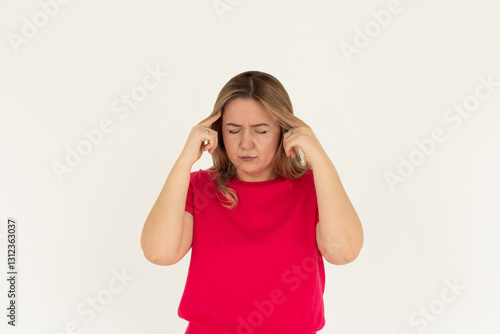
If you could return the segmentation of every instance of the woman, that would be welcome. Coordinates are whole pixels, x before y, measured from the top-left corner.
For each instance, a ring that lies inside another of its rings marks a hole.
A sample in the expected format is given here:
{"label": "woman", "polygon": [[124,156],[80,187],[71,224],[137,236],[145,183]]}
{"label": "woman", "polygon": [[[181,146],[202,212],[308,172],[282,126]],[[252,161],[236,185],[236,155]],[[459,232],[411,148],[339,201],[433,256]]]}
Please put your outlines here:
{"label": "woman", "polygon": [[[242,334],[277,333],[314,334],[325,326],[323,295],[325,284],[323,257],[330,263],[339,265],[351,262],[358,256],[363,243],[363,233],[360,221],[342,185],[335,168],[309,126],[294,115],[290,99],[284,87],[275,77],[263,72],[249,71],[233,77],[222,89],[217,98],[212,114],[192,128],[182,152],[173,167],[158,198],[146,220],[141,237],[141,246],[145,256],[150,262],[160,265],[171,265],[180,261],[192,246],[191,260],[186,283],[177,314],[189,322],[186,334]],[[191,168],[205,150],[212,154],[213,166],[205,170],[191,172]],[[301,148],[306,164],[300,163],[294,147]]]}

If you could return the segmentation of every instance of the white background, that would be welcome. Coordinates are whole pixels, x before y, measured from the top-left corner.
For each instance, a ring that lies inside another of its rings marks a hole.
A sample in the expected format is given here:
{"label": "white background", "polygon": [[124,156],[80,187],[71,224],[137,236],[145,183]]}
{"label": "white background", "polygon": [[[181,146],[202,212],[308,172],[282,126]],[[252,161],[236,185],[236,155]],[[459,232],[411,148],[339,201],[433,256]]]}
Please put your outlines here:
{"label": "white background", "polygon": [[[500,78],[500,3],[496,1],[431,1],[401,0],[385,27],[379,25],[371,13],[387,9],[390,1],[220,1],[232,9],[218,14],[213,1],[68,1],[49,17],[40,5],[51,2],[0,0],[0,136],[0,237],[2,278],[7,273],[6,218],[18,220],[18,327],[6,325],[7,280],[0,280],[1,333],[65,333],[65,326],[77,326],[66,333],[183,333],[188,323],[176,315],[184,286],[191,253],[175,266],[163,267],[149,263],[142,254],[139,241],[143,225],[192,127],[208,115],[222,86],[235,75],[248,70],[266,71],[280,80],[290,94],[296,115],[310,125],[339,172],[344,186],[362,221],[365,241],[360,256],[353,262],[339,267],[325,262],[327,279],[325,295],[326,325],[320,333],[379,333],[383,334],[448,333],[498,333],[500,271],[498,258],[500,162],[499,136]],[[96,129],[105,118],[115,125],[82,161],[59,179],[52,165],[65,163],[67,152],[87,140],[82,131]],[[170,74],[124,117],[113,111],[111,103],[140,86],[149,66]],[[455,128],[443,118],[448,109],[474,95],[480,76],[498,82],[492,93]],[[399,157],[407,158],[424,157],[409,175],[391,189],[385,173],[398,173]],[[428,155],[421,154],[415,141],[429,139],[435,128],[441,128],[446,138]],[[113,270],[133,277],[115,294],[107,286],[114,280]],[[89,299],[111,297],[90,321]],[[211,167],[211,156],[206,152],[191,170]],[[456,293],[445,290],[447,304],[440,299],[448,281],[462,286]],[[370,30],[369,45],[362,45],[359,31]],[[348,57],[340,46],[361,47]],[[40,25],[29,35],[26,21]],[[426,308],[432,318],[419,315]]]}

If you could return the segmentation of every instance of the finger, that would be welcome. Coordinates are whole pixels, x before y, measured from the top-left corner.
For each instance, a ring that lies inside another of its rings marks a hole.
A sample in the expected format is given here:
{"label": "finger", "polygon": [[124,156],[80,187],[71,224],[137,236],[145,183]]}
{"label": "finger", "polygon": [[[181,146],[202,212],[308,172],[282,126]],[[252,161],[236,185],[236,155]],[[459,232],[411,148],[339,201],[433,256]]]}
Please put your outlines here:
{"label": "finger", "polygon": [[216,135],[215,138],[215,144],[214,148],[211,153],[212,154],[218,146],[218,135]]}
{"label": "finger", "polygon": [[213,137],[214,137],[211,132],[206,132],[205,130],[203,142],[204,148],[208,150],[212,145],[213,143]]}
{"label": "finger", "polygon": [[207,139],[204,139],[203,143],[204,147],[203,146],[203,151],[208,151],[211,155],[215,149],[216,149],[218,141],[218,138],[216,134],[211,131],[209,132],[204,134],[208,135]]}
{"label": "finger", "polygon": [[217,136],[215,135],[214,134],[214,139],[212,141],[212,145],[210,146],[209,153],[212,155],[215,150],[217,146],[218,140]]}
{"label": "finger", "polygon": [[216,137],[215,135],[216,131],[210,128],[203,128],[203,125],[201,123],[202,129],[199,130],[203,132],[204,140],[204,145],[207,145],[209,140],[210,140],[211,142],[212,138]]}
{"label": "finger", "polygon": [[293,141],[290,141],[288,136],[286,132],[283,137],[283,146],[285,151],[288,157],[292,155],[293,147]]}
{"label": "finger", "polygon": [[220,109],[219,111],[210,117],[203,121],[197,124],[204,126],[205,127],[209,127],[216,121],[221,117],[222,113],[222,112]]}

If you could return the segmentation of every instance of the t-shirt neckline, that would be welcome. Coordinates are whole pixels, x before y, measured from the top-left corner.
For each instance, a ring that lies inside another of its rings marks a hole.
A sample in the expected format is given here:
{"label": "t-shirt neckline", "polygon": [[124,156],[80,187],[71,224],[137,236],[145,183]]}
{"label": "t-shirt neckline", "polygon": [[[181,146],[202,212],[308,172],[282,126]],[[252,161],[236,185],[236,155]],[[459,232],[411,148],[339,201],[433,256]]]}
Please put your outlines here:
{"label": "t-shirt neckline", "polygon": [[239,179],[235,176],[234,175],[231,179],[231,183],[244,185],[253,186],[258,186],[270,184],[278,182],[284,180],[284,177],[280,175],[275,178],[270,180],[262,181],[258,181],[254,182],[250,181],[244,181]]}

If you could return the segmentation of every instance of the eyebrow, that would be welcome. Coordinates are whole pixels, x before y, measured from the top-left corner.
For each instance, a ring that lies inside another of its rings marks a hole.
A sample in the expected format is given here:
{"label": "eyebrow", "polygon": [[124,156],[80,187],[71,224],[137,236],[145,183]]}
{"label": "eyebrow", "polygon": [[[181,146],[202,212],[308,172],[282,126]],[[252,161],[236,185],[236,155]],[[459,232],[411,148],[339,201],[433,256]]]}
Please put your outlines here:
{"label": "eyebrow", "polygon": [[[250,127],[255,127],[266,126],[270,126],[266,123],[260,123],[256,124],[250,125]],[[229,123],[225,124],[229,126],[242,127],[242,125],[239,125],[231,122]]]}

